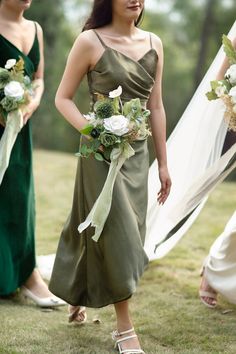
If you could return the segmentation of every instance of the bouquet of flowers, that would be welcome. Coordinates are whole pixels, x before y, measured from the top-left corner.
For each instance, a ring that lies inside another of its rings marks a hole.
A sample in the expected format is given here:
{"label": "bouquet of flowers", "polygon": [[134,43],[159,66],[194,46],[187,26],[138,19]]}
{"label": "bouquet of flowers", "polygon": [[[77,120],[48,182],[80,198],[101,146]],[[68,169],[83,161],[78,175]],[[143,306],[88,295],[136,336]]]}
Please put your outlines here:
{"label": "bouquet of flowers", "polygon": [[98,93],[98,98],[94,106],[94,111],[85,116],[89,123],[80,132],[87,137],[85,144],[81,141],[78,156],[87,158],[91,156],[100,161],[106,160],[110,160],[110,165],[107,178],[101,193],[85,221],[79,225],[78,229],[80,233],[87,228],[90,224],[95,227],[95,232],[93,239],[98,241],[104,225],[110,210],[112,198],[112,193],[115,180],[117,174],[126,159],[135,154],[134,150],[131,145],[137,140],[145,140],[150,134],[147,120],[151,111],[142,109],[141,103],[138,98],[130,100],[123,105],[120,98],[122,91],[122,87],[120,86],[115,90],[110,92],[108,98]]}
{"label": "bouquet of flowers", "polygon": [[78,155],[82,157],[88,157],[92,154],[96,159],[101,161],[105,159],[110,160],[111,154],[113,150],[118,148],[124,155],[126,152],[126,148],[130,149],[129,145],[136,140],[142,140],[151,134],[147,124],[147,119],[150,114],[150,110],[142,110],[141,104],[139,99],[133,99],[127,102],[123,105],[119,96],[122,94],[122,88],[120,85],[117,89],[109,93],[109,98],[105,98],[102,94],[98,94],[98,99],[94,105],[94,111],[85,116],[89,123],[85,128],[81,130],[81,133],[89,138],[88,142],[84,144],[81,143]]}
{"label": "bouquet of flowers", "polygon": [[4,68],[0,68],[0,117],[1,123],[5,125],[4,132],[0,141],[0,184],[1,184],[4,174],[9,164],[10,154],[18,133],[21,129],[23,125],[23,116],[21,110],[29,101],[33,93],[32,83],[29,77],[24,75],[24,62],[22,58],[17,61],[14,59],[9,59]]}
{"label": "bouquet of flowers", "polygon": [[229,61],[230,65],[225,75],[223,80],[217,80],[211,81],[211,91],[206,94],[207,98],[210,100],[214,100],[220,98],[224,103],[226,108],[224,116],[228,124],[228,129],[231,130],[236,131],[236,51],[231,41],[227,37],[226,35],[223,35],[223,41],[224,50]]}

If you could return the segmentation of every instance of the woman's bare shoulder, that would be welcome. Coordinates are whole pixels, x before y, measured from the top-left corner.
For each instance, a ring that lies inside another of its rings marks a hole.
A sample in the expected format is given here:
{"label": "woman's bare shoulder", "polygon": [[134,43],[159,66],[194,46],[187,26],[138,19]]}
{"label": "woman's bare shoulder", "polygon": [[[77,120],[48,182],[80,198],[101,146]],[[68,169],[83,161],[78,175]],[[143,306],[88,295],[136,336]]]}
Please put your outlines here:
{"label": "woman's bare shoulder", "polygon": [[151,32],[150,34],[152,39],[152,41],[154,48],[156,48],[159,52],[161,49],[161,52],[163,47],[161,38],[157,35],[155,33]]}
{"label": "woman's bare shoulder", "polygon": [[77,37],[74,43],[74,46],[85,49],[86,51],[89,50],[93,50],[95,47],[96,42],[95,40],[95,36],[96,36],[93,30],[87,30],[82,32],[77,36]]}

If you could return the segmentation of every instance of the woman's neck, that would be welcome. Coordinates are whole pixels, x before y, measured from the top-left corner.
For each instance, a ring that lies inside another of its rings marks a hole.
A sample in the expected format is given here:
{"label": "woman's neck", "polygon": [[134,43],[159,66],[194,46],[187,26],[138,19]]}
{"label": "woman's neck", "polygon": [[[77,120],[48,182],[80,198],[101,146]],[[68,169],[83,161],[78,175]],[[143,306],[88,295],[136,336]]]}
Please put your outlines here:
{"label": "woman's neck", "polygon": [[18,11],[11,9],[13,8],[9,9],[7,6],[1,5],[0,8],[0,18],[4,20],[4,22],[10,21],[11,22],[19,23],[20,24],[22,22],[23,18],[24,11]]}
{"label": "woman's neck", "polygon": [[135,26],[134,21],[125,21],[119,18],[114,18],[111,24],[111,26],[115,33],[121,36],[127,37],[131,37],[136,33],[137,29]]}

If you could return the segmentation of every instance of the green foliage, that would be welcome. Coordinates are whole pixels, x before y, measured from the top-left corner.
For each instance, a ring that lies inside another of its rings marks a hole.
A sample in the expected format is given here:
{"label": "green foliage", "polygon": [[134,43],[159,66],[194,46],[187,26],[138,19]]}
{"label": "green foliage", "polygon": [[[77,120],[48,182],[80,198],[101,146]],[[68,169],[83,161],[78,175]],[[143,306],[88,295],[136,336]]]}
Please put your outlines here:
{"label": "green foliage", "polygon": [[81,134],[85,135],[89,135],[94,128],[93,126],[88,124],[89,125],[87,125],[82,129],[80,131]]}
{"label": "green foliage", "polygon": [[210,100],[214,100],[218,99],[218,97],[215,92],[214,90],[211,91],[206,93],[206,95],[209,101]]}
{"label": "green foliage", "polygon": [[145,115],[145,117],[148,117],[145,110],[145,113],[142,113],[142,108],[141,103],[139,98],[136,98],[129,101],[130,102],[125,102],[123,110],[125,116],[130,116],[133,118],[131,119],[136,119],[137,117],[141,115]]}
{"label": "green foliage", "polygon": [[236,64],[236,51],[230,39],[225,35],[223,35],[222,38],[222,40],[224,48],[225,53],[228,58],[230,64]]}
{"label": "green foliage", "polygon": [[0,68],[0,89],[3,89],[10,80],[10,72],[6,69]]}

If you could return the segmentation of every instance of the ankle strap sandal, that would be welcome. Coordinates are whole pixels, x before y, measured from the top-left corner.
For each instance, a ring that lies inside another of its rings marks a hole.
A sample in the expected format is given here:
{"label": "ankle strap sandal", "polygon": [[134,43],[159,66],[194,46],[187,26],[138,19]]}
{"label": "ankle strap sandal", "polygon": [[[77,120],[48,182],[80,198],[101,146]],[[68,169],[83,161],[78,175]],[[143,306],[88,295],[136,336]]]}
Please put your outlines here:
{"label": "ankle strap sandal", "polygon": [[[119,352],[119,354],[145,354],[143,350],[141,349],[122,349],[120,344],[125,341],[129,340],[130,339],[137,338],[137,335],[135,334],[130,335],[123,337],[121,336],[134,332],[134,328],[131,328],[131,329],[124,331],[120,332],[116,330],[112,332],[112,339],[116,341],[115,344],[115,350],[116,348]],[[121,337],[123,338],[118,338]]]}

